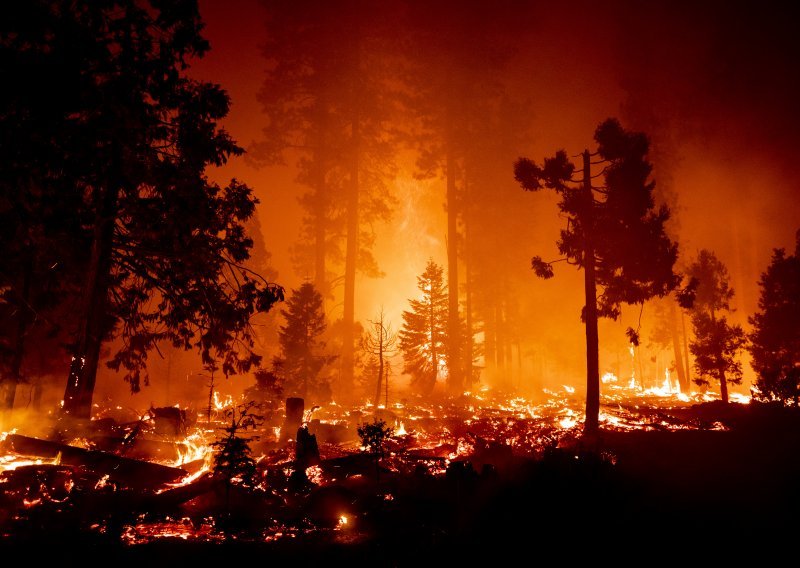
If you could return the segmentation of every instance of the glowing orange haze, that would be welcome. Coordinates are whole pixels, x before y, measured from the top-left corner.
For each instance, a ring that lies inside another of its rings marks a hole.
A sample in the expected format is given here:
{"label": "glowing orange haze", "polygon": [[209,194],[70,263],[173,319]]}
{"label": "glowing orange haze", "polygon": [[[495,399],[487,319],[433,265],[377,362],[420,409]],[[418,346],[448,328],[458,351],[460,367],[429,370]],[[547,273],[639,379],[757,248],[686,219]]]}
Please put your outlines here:
{"label": "glowing orange haze", "polygon": [[[613,2],[608,9],[552,7],[538,9],[535,29],[518,41],[520,55],[513,59],[506,75],[513,89],[530,97],[534,114],[518,118],[532,122],[533,141],[524,154],[537,160],[563,147],[571,155],[591,146],[595,126],[606,117],[617,116],[632,129],[651,121],[662,128],[653,134],[654,146],[673,154],[654,154],[656,183],[677,195],[672,228],[680,243],[684,263],[701,248],[712,249],[728,267],[736,293],[734,318],[744,325],[757,306],[757,281],[775,247],[792,247],[800,221],[796,182],[789,179],[788,151],[780,136],[799,123],[795,114],[786,115],[798,87],[789,65],[776,76],[770,46],[750,54],[743,46],[714,43],[744,33],[743,43],[757,32],[731,16],[716,29],[704,28],[713,18],[701,10],[688,22],[679,13],[660,8],[633,7],[623,13]],[[564,265],[552,281],[537,281],[529,267],[530,256],[557,257],[554,242],[562,225],[552,196],[524,194],[513,181],[512,163],[518,156],[508,155],[508,178],[498,181],[498,199],[511,199],[530,214],[530,233],[512,253],[519,275],[529,281],[517,300],[537,317],[526,324],[523,360],[513,379],[523,392],[534,393],[549,385],[582,385],[584,369],[583,331],[579,319],[582,296],[581,274]],[[440,179],[423,182],[413,179],[413,162],[404,163],[394,185],[400,203],[391,223],[378,227],[375,255],[386,277],[376,280],[357,277],[356,321],[367,321],[383,306],[396,331],[409,298],[416,296],[416,279],[429,257],[446,266],[446,223],[444,185]],[[211,52],[190,69],[193,76],[221,84],[230,94],[233,108],[223,124],[244,148],[259,137],[265,120],[255,96],[263,80],[263,63],[258,49],[263,33],[263,10],[255,0],[224,2],[201,1]],[[222,182],[235,175],[253,187],[260,201],[258,211],[265,241],[281,283],[290,291],[306,276],[293,273],[288,250],[298,237],[301,215],[297,198],[305,189],[295,184],[292,166],[256,169],[241,157],[209,175]],[[601,368],[627,377],[631,371],[623,330],[640,316],[629,309],[620,322],[601,323]],[[122,382],[101,369],[96,398],[126,389]],[[130,401],[137,408],[170,397],[155,385]],[[173,377],[200,371],[189,357],[174,362]],[[669,356],[651,352],[656,361],[644,361],[651,373],[662,375]],[[333,320],[341,315],[341,289],[337,300],[328,307]],[[166,362],[153,362],[153,374],[164,373]],[[752,370],[745,364],[746,378],[741,390],[746,393]]]}

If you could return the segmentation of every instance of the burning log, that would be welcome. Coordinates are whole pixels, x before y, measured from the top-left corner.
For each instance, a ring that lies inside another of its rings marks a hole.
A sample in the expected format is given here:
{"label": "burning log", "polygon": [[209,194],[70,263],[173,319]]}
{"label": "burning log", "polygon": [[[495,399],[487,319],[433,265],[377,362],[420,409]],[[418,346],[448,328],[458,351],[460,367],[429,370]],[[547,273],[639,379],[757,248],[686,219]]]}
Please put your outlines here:
{"label": "burning log", "polygon": [[10,434],[4,442],[12,451],[24,455],[51,459],[61,454],[61,464],[66,465],[82,466],[97,473],[108,475],[116,481],[132,488],[146,489],[177,481],[188,474],[185,470],[118,456],[108,453],[95,450],[88,450],[51,441],[14,434]]}
{"label": "burning log", "polygon": [[305,470],[308,466],[318,465],[320,462],[320,456],[316,436],[310,433],[307,427],[300,427],[297,431],[296,442],[295,463],[297,469]]}
{"label": "burning log", "polygon": [[141,460],[157,459],[167,461],[174,461],[180,458],[181,450],[186,448],[184,443],[147,439],[139,436],[130,438],[107,436],[95,436],[90,439],[96,449],[121,455],[134,459]]}

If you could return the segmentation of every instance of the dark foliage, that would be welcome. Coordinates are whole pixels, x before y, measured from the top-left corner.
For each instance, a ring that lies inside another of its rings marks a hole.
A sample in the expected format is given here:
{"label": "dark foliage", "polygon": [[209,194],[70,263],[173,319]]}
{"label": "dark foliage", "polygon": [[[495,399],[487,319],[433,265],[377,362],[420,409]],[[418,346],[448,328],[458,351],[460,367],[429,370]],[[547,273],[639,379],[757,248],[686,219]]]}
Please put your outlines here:
{"label": "dark foliage", "polygon": [[[585,270],[586,303],[581,316],[587,327],[587,412],[586,429],[590,431],[597,428],[599,408],[599,386],[597,317],[618,319],[622,304],[642,304],[652,297],[664,297],[679,286],[681,277],[673,271],[679,247],[665,233],[665,224],[671,213],[666,206],[656,207],[653,195],[655,184],[650,178],[652,166],[648,160],[648,139],[643,133],[626,131],[616,119],[609,118],[597,127],[594,137],[597,147],[596,153],[583,152],[582,179],[575,179],[579,171],[563,150],[544,160],[542,167],[527,158],[519,158],[514,165],[515,178],[524,190],[533,191],[548,187],[560,195],[559,209],[567,218],[566,228],[562,229],[557,245],[565,261]],[[537,256],[532,259],[532,267],[538,277],[549,278],[553,276],[553,264]],[[601,173],[606,184],[600,187],[592,185],[591,160],[596,156],[604,167]],[[629,341],[639,344],[638,330],[628,329]]]}
{"label": "dark foliage", "polygon": [[746,344],[747,339],[741,326],[728,323],[727,319],[723,314],[730,311],[730,301],[735,293],[729,285],[729,276],[726,266],[710,251],[701,249],[696,260],[689,266],[687,273],[697,283],[691,320],[695,338],[690,343],[690,350],[695,358],[694,366],[699,376],[694,379],[698,385],[709,385],[709,378],[719,382],[723,401],[728,402],[727,383],[740,384],[742,379],[742,367],[738,357]]}
{"label": "dark foliage", "polygon": [[285,325],[281,326],[278,339],[281,350],[280,355],[274,359],[274,371],[283,378],[283,388],[288,395],[304,397],[311,394],[318,400],[329,400],[331,396],[330,379],[325,373],[325,366],[336,358],[325,353],[326,344],[322,337],[327,327],[323,306],[322,296],[313,284],[306,282],[292,293],[281,312],[285,319]]}
{"label": "dark foliage", "polygon": [[[249,187],[235,180],[222,188],[205,177],[206,166],[219,166],[242,151],[216,122],[228,114],[229,96],[217,85],[189,79],[184,74],[190,58],[202,56],[208,50],[196,1],[184,0],[167,5],[157,1],[140,3],[103,0],[96,2],[30,2],[10,10],[0,42],[6,73],[0,109],[3,135],[13,136],[15,150],[2,174],[4,201],[30,205],[36,216],[15,218],[15,234],[37,235],[37,228],[50,224],[48,208],[57,205],[66,220],[52,225],[54,234],[29,240],[29,252],[44,252],[55,237],[60,241],[56,253],[64,264],[64,287],[78,280],[82,296],[66,295],[63,300],[78,303],[71,352],[74,358],[64,408],[66,412],[89,415],[101,340],[118,336],[122,347],[112,355],[109,366],[122,371],[134,392],[149,380],[145,368],[148,352],[165,340],[182,349],[197,348],[205,363],[216,358],[227,375],[246,371],[261,358],[254,352],[249,320],[256,311],[264,311],[281,299],[283,290],[243,267],[253,243],[243,230],[257,203]],[[36,202],[53,204],[43,209]]]}
{"label": "dark foliage", "polygon": [[800,351],[800,230],[794,255],[787,255],[784,249],[775,249],[770,264],[759,280],[761,291],[759,301],[759,312],[748,318],[753,330],[749,336],[753,370],[758,374],[753,395],[762,400],[780,401],[784,404],[797,406],[800,395],[800,367],[798,355]]}
{"label": "dark foliage", "polygon": [[251,454],[250,442],[258,440],[258,436],[242,437],[244,431],[257,429],[263,421],[263,417],[252,412],[259,407],[255,400],[232,408],[225,411],[225,417],[230,420],[230,425],[224,429],[227,435],[211,444],[216,450],[214,457],[214,473],[224,479],[227,485],[236,484],[244,487],[251,488],[258,482],[257,477],[256,463]]}

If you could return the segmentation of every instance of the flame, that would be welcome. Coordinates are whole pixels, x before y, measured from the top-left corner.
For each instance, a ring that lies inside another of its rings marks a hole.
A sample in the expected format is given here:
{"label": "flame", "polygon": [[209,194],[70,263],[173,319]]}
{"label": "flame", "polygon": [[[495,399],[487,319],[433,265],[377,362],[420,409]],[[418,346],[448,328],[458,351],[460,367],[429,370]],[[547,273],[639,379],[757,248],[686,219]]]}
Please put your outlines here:
{"label": "flame", "polygon": [[224,410],[234,405],[234,401],[232,395],[228,395],[223,399],[221,401],[216,390],[213,394],[214,404],[215,410],[220,411]]}
{"label": "flame", "polygon": [[573,427],[577,424],[577,419],[570,417],[565,417],[558,421],[559,426],[564,429],[569,429]]}
{"label": "flame", "polygon": [[740,393],[729,393],[729,401],[744,404],[750,404],[751,400],[751,396],[744,395]]}
{"label": "flame", "polygon": [[601,382],[605,384],[610,383],[617,383],[618,379],[618,378],[614,373],[608,372],[601,377]]}
{"label": "flame", "polygon": [[407,434],[407,432],[402,421],[401,423],[400,421],[399,426],[395,432],[395,436],[403,436]]}
{"label": "flame", "polygon": [[106,473],[100,480],[99,479],[95,485],[94,489],[97,490],[103,489],[109,485],[108,482],[110,476]]}

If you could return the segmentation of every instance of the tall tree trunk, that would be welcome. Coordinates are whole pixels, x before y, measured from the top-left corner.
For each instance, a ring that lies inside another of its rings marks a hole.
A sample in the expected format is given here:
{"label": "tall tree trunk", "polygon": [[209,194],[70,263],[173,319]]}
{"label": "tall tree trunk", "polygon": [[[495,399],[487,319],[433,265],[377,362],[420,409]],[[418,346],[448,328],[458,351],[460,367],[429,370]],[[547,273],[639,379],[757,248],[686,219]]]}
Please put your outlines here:
{"label": "tall tree trunk", "polygon": [[670,333],[672,341],[673,356],[674,356],[680,389],[681,393],[686,393],[690,392],[691,388],[686,372],[684,364],[683,355],[681,351],[680,338],[677,323],[677,311],[674,302],[668,300],[669,302]]}
{"label": "tall tree trunk", "polygon": [[325,175],[325,168],[322,162],[322,151],[318,150],[316,159],[317,165],[315,211],[314,240],[314,286],[319,291],[323,298],[323,306],[328,297],[328,290],[326,278],[326,247],[327,201]]}
{"label": "tall tree trunk", "polygon": [[22,380],[21,369],[25,351],[25,340],[27,333],[31,310],[30,305],[30,287],[33,269],[32,252],[29,252],[23,267],[21,284],[18,295],[19,300],[18,304],[14,347],[8,375],[3,377],[0,386],[0,410],[11,411],[14,406],[17,387]]}
{"label": "tall tree trunk", "polygon": [[439,355],[436,348],[438,339],[435,329],[435,319],[433,298],[431,296],[430,300],[428,325],[429,323],[429,332],[431,344],[431,353],[433,369],[433,382],[432,387],[434,389],[438,380],[439,364],[438,359]]}
{"label": "tall tree trunk", "polygon": [[379,330],[379,366],[374,406],[376,410],[379,405],[380,400],[384,368],[383,350],[384,344],[383,312],[381,315]]}
{"label": "tall tree trunk", "polygon": [[451,128],[448,123],[446,158],[447,241],[448,269],[448,336],[447,343],[448,375],[448,388],[451,393],[459,393],[463,391],[460,323],[459,308],[458,267],[458,242],[457,221],[458,217],[455,175],[455,160]]}
{"label": "tall tree trunk", "polygon": [[507,380],[505,354],[504,348],[505,344],[505,326],[503,306],[503,302],[500,298],[495,305],[495,343],[498,379],[500,383],[505,384]]}
{"label": "tall tree trunk", "polygon": [[583,154],[583,190],[586,203],[583,221],[584,255],[584,275],[585,297],[586,302],[584,311],[586,339],[587,381],[586,398],[586,411],[584,427],[584,434],[591,435],[597,434],[599,430],[599,409],[600,405],[599,394],[599,344],[595,270],[595,257],[592,230],[593,207],[594,202],[591,185],[590,164],[590,154],[587,149]]}
{"label": "tall tree trunk", "polygon": [[352,161],[350,167],[350,185],[347,201],[347,226],[344,291],[342,350],[341,355],[340,388],[347,398],[352,397],[354,364],[354,318],[356,267],[358,252],[359,210],[359,117],[356,104],[352,121]]}
{"label": "tall tree trunk", "polygon": [[[471,247],[469,227],[471,219],[466,215],[467,209],[465,207],[464,230],[464,249],[465,281],[465,309],[466,331],[466,341],[464,359],[465,381],[464,388],[471,390],[474,379],[474,340],[471,287],[472,289],[471,264]],[[468,200],[470,188],[465,177],[465,190]]]}
{"label": "tall tree trunk", "polygon": [[62,413],[75,417],[88,419],[91,415],[92,399],[95,386],[100,350],[106,330],[105,323],[109,290],[114,229],[117,213],[119,186],[119,151],[114,151],[114,158],[116,162],[109,187],[95,189],[95,218],[89,265],[84,286],[80,328],[77,336],[64,397]]}
{"label": "tall tree trunk", "polygon": [[14,405],[17,383],[14,381],[9,372],[9,376],[5,378],[0,384],[0,411],[7,412],[12,410]]}
{"label": "tall tree trunk", "polygon": [[496,297],[492,296],[484,299],[486,303],[483,316],[484,336],[484,358],[486,367],[493,373],[497,373],[496,340],[496,318],[495,313],[496,309],[495,305],[496,301]]}
{"label": "tall tree trunk", "polygon": [[682,333],[683,352],[685,364],[686,378],[689,389],[687,392],[691,392],[692,382],[692,375],[689,354],[688,339],[688,335],[686,330],[685,317],[683,310],[680,310],[680,317]]}
{"label": "tall tree trunk", "polygon": [[720,373],[720,390],[722,402],[725,404],[729,404],[729,398],[727,382],[725,372],[721,370]]}

